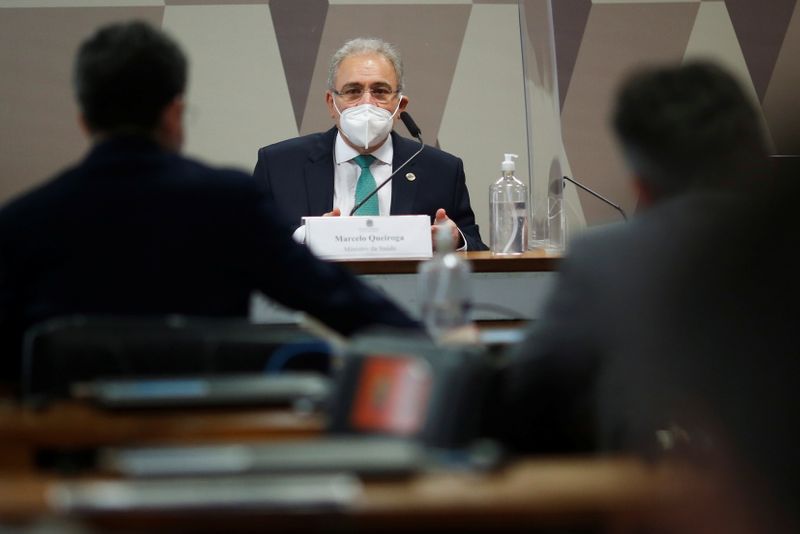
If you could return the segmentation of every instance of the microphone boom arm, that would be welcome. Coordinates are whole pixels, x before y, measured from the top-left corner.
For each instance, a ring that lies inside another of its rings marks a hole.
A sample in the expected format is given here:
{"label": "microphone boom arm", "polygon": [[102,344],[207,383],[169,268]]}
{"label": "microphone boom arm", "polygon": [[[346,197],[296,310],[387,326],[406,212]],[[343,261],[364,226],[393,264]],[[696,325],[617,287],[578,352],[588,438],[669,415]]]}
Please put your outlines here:
{"label": "microphone boom arm", "polygon": [[603,196],[589,188],[567,176],[563,176],[563,179],[568,181],[587,192],[619,211],[625,221],[629,220],[628,219],[626,214],[620,206],[612,202]]}

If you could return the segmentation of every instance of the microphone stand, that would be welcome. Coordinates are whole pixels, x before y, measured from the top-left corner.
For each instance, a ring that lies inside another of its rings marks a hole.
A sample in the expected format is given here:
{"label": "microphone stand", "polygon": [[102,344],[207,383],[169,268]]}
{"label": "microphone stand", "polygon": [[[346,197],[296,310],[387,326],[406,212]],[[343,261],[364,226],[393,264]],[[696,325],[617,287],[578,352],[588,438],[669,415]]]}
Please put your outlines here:
{"label": "microphone stand", "polygon": [[629,220],[628,219],[626,214],[620,206],[612,202],[603,196],[598,193],[567,176],[563,176],[563,179],[568,181],[599,199],[612,207],[618,211],[622,216],[625,221]]}

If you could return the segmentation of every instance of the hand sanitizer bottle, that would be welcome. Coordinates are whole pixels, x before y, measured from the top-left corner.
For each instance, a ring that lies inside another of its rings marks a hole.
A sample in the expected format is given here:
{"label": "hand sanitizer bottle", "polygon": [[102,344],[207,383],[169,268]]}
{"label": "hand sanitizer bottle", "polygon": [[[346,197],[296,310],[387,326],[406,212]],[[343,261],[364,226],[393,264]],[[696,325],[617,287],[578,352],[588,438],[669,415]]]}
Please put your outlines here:
{"label": "hand sanitizer bottle", "polygon": [[515,164],[513,158],[519,157],[514,154],[504,154],[504,160],[501,165],[502,175],[500,179],[490,186],[490,248],[492,255],[518,255],[527,250],[528,240],[528,232],[527,187],[515,177]]}

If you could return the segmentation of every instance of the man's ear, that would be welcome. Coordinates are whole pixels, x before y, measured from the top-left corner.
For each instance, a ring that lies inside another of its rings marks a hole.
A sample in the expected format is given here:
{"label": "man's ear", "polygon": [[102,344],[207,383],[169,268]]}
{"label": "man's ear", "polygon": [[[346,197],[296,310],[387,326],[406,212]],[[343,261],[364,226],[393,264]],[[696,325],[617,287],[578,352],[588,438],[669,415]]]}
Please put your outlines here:
{"label": "man's ear", "polygon": [[339,114],[334,106],[333,95],[329,89],[325,94],[325,99],[329,112],[331,118],[335,121],[339,118]]}
{"label": "man's ear", "polygon": [[167,105],[162,113],[162,122],[165,127],[173,130],[183,125],[183,116],[185,109],[185,102],[182,96],[177,96]]}
{"label": "man's ear", "polygon": [[159,123],[157,135],[158,141],[166,148],[178,151],[183,144],[184,136],[183,117],[185,109],[185,102],[183,96],[179,95],[169,102],[162,111]]}
{"label": "man's ear", "polygon": [[403,95],[400,102],[397,115],[399,116],[399,114],[405,110],[409,102],[409,98],[407,96]]}
{"label": "man's ear", "polygon": [[643,209],[649,208],[651,206],[656,202],[657,194],[649,184],[638,175],[633,176],[633,187],[637,197],[637,207]]}
{"label": "man's ear", "polygon": [[89,138],[93,137],[94,133],[89,125],[87,120],[85,116],[82,112],[78,112],[77,121],[80,128],[84,135]]}

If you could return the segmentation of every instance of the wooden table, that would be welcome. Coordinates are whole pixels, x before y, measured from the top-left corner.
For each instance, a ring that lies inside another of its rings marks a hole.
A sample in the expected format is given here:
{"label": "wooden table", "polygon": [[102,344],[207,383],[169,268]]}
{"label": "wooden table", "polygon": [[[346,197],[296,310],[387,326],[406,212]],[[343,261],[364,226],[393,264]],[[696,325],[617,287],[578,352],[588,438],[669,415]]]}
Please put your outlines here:
{"label": "wooden table", "polygon": [[[254,531],[331,532],[485,531],[489,532],[530,531],[535,528],[567,527],[572,528],[599,528],[599,532],[633,532],[638,526],[668,521],[701,512],[696,508],[714,493],[713,487],[693,470],[678,464],[649,465],[630,458],[543,458],[518,461],[505,468],[489,473],[463,472],[426,473],[406,480],[364,482],[363,490],[349,506],[338,510],[220,510],[109,512],[66,516],[71,519],[98,527],[103,531],[222,532]],[[0,521],[24,522],[53,512],[45,497],[47,490],[59,480],[55,476],[28,475],[0,476]]]}
{"label": "wooden table", "polygon": [[[469,261],[474,273],[525,272],[548,272],[556,270],[561,260],[559,255],[547,252],[541,249],[527,251],[519,256],[494,256],[488,251],[478,251],[459,253]],[[378,274],[416,274],[421,260],[353,260],[340,262],[358,275]]]}
{"label": "wooden table", "polygon": [[305,414],[279,408],[251,408],[127,410],[114,411],[97,407],[85,402],[75,401],[59,401],[37,410],[8,402],[0,404],[0,472],[31,470],[35,453],[40,450],[57,450],[68,451],[102,446],[168,444],[184,443],[250,441],[313,437],[322,434],[325,419],[319,414]]}
{"label": "wooden table", "polygon": [[38,469],[33,460],[37,451],[52,449],[66,451],[109,446],[250,442],[300,438],[312,440],[323,432],[323,416],[268,408],[110,411],[79,401],[60,401],[38,411],[7,402],[0,404],[0,528],[7,523],[26,524],[47,517],[89,525],[102,531],[221,532],[252,531],[342,532],[407,531],[528,531],[540,527],[600,528],[607,532],[626,532],[639,525],[693,513],[714,494],[714,486],[687,466],[672,463],[648,464],[628,457],[534,458],[516,460],[492,471],[443,470],[425,472],[405,479],[366,480],[353,500],[341,508],[223,510],[219,509],[85,513],[61,513],[47,498],[48,491],[65,480],[85,479],[96,480],[111,476],[92,471],[71,475]]}

